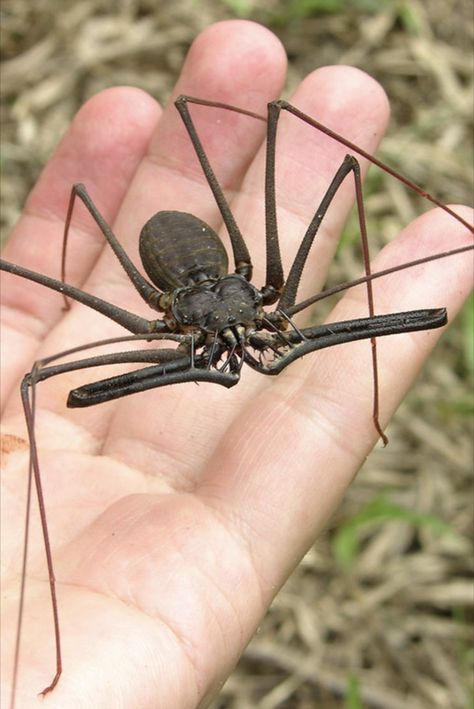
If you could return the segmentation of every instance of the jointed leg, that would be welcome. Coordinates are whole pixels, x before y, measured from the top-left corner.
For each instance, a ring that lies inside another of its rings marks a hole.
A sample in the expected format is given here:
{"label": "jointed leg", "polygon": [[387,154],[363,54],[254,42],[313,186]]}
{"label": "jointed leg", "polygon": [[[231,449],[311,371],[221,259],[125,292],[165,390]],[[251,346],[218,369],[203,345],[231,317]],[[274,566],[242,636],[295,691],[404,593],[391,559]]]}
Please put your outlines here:
{"label": "jointed leg", "polygon": [[250,338],[250,345],[259,351],[264,352],[267,348],[273,351],[277,350],[277,358],[265,364],[257,364],[255,360],[245,354],[245,360],[250,366],[263,374],[272,375],[277,375],[291,363],[309,353],[318,350],[362,339],[373,339],[377,337],[438,328],[444,326],[448,320],[445,308],[434,309],[416,310],[332,323],[315,327],[303,328],[301,332],[295,331],[285,332],[287,351],[280,352],[282,345],[274,334],[259,332]]}
{"label": "jointed leg", "polygon": [[[151,304],[156,301],[156,288],[149,284],[137,269],[120,243],[117,238],[96,207],[83,184],[78,183],[72,186],[65,224],[63,242],[61,265],[61,279],[64,284],[65,282],[66,259],[68,236],[76,196],[82,201],[99,227],[107,241],[112,248],[122,266],[140,295],[146,302]],[[64,298],[66,307],[70,307],[65,294]]]}

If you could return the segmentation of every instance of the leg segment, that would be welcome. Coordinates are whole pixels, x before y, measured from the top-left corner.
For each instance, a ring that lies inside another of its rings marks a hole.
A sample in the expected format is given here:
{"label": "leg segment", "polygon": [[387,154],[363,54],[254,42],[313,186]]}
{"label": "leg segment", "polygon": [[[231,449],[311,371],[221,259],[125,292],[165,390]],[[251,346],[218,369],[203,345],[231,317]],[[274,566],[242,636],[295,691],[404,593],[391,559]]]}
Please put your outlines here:
{"label": "leg segment", "polygon": [[54,629],[56,653],[56,672],[50,684],[42,692],[43,696],[48,693],[56,686],[62,671],[60,626],[53,559],[47,521],[46,509],[42,486],[40,469],[34,427],[36,392],[36,386],[39,382],[62,373],[101,365],[128,362],[162,362],[162,369],[166,369],[167,363],[185,360],[189,362],[189,356],[179,351],[166,349],[123,352],[92,357],[77,361],[54,365],[49,367],[45,365],[59,358],[100,345],[139,340],[168,339],[184,343],[189,342],[189,337],[182,335],[151,335],[128,336],[115,338],[74,348],[36,362],[31,372],[24,377],[21,386],[21,396],[27,428],[30,450],[25,532],[24,533],[22,566],[23,570],[18,612],[17,629],[12,682],[12,703],[15,697],[18,673],[25,590],[24,580],[26,569],[29,534],[29,514],[31,499],[32,479],[35,486],[42,530],[48,573]]}
{"label": "leg segment", "polygon": [[102,314],[121,325],[127,330],[136,334],[149,332],[166,331],[168,327],[161,321],[150,321],[127,311],[82,290],[58,280],[0,259],[0,269],[38,283],[72,298],[77,301],[82,303]]}
{"label": "leg segment", "polygon": [[[120,263],[129,277],[138,292],[143,299],[153,307],[160,295],[155,287],[150,284],[139,272],[125,251],[115,235],[96,207],[83,184],[78,183],[73,185],[71,192],[65,224],[61,264],[61,279],[64,284],[65,276],[66,259],[68,236],[75,200],[77,196],[86,207],[99,228],[116,255]],[[65,296],[66,307],[69,307],[67,301]]]}
{"label": "leg segment", "polygon": [[[225,104],[203,101],[187,96],[180,96],[174,103],[184,123],[205,176],[226,226],[231,241],[235,265],[235,271],[250,281],[252,274],[252,266],[249,252],[242,235],[216,177],[213,171],[198,135],[187,104],[193,103],[231,110],[237,110]],[[237,111],[260,119],[261,117],[250,112],[238,110]]]}
{"label": "leg segment", "polygon": [[332,323],[315,327],[303,328],[300,332],[294,331],[285,332],[285,338],[287,342],[287,351],[281,351],[282,345],[275,335],[260,332],[250,337],[250,345],[261,352],[268,348],[275,352],[279,355],[270,362],[256,366],[256,360],[245,357],[245,361],[253,368],[263,374],[272,375],[277,375],[290,364],[301,357],[311,352],[333,346],[363,339],[372,339],[377,337],[438,328],[444,326],[447,322],[447,314],[444,308],[435,309],[417,310]]}

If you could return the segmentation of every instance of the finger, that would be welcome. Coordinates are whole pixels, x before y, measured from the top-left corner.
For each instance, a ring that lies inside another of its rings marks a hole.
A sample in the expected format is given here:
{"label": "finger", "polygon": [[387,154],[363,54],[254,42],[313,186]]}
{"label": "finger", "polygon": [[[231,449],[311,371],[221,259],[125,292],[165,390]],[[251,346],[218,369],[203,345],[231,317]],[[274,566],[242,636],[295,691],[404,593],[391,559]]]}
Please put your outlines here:
{"label": "finger", "polygon": [[[212,456],[216,442],[247,400],[254,395],[255,389],[270,383],[249,370],[242,372],[242,382],[230,391],[223,391],[214,385],[180,386],[128,398],[117,412],[106,447],[108,453],[131,463],[139,461],[141,467],[149,473],[154,471],[170,480],[174,486],[193,485]],[[280,210],[280,231],[286,252],[295,253],[296,247],[318,204],[345,153],[345,148],[291,117],[285,116],[281,139],[278,145],[278,175],[279,193],[284,205]],[[301,85],[292,100],[298,105],[354,140],[359,139],[365,148],[373,150],[385,127],[388,111],[385,94],[375,81],[362,72],[348,68],[332,67],[312,73]],[[262,285],[265,259],[263,214],[264,188],[264,147],[254,161],[239,193],[232,203],[236,218],[252,248],[257,275],[253,280],[257,286]],[[318,258],[323,271],[337,243],[336,233],[345,217],[354,196],[353,185],[349,183],[328,215],[329,227],[323,227],[323,256],[319,256],[319,239],[308,270],[313,281],[318,279],[311,270]],[[366,127],[369,113],[372,119],[371,128]],[[292,211],[292,199],[296,206]]]}
{"label": "finger", "polygon": [[[206,29],[193,43],[173,95],[190,94],[218,101],[242,104],[248,109],[261,111],[268,101],[281,91],[286,67],[285,52],[276,37],[262,26],[249,22],[231,21],[218,23]],[[194,214],[213,226],[220,225],[221,217],[182,121],[174,105],[170,103],[164,112],[153,138],[147,158],[142,162],[114,226],[115,232],[133,260],[138,261],[138,235],[145,222],[155,213],[162,210],[178,210]],[[190,110],[195,120],[208,157],[224,189],[232,191],[237,189],[250,161],[265,135],[266,124],[229,111],[191,105]],[[143,308],[140,298],[130,291],[129,279],[117,263],[115,256],[107,250],[87,286],[97,295],[134,309]]]}
{"label": "finger", "polygon": [[[274,385],[255,398],[233,426],[228,438],[215,452],[213,463],[199,489],[200,497],[223,513],[244,536],[255,565],[262,573],[265,591],[271,595],[319,532],[339,502],[346,488],[376,440],[376,435],[371,419],[372,380],[369,343],[359,342],[321,351],[296,362],[277,378]],[[472,257],[470,253],[430,263],[416,269],[399,272],[382,281],[376,289],[376,301],[382,311],[400,311],[409,308],[446,306],[452,320],[472,288]],[[398,405],[442,331],[437,330],[378,339],[381,417],[383,426]],[[374,270],[469,243],[465,229],[438,209],[415,221],[395,243],[383,251],[375,263]],[[341,301],[330,320],[361,317],[365,311],[365,296],[355,291]],[[223,474],[220,461],[226,461],[227,473]]]}
{"label": "finger", "polygon": [[[280,115],[276,144],[276,196],[278,228],[286,276],[305,232],[331,182],[348,151],[345,146],[294,116],[283,111]],[[354,67],[331,66],[316,70],[304,80],[290,100],[292,104],[307,114],[371,153],[375,151],[386,129],[389,116],[388,100],[382,87],[371,77]],[[337,245],[339,236],[355,197],[353,175],[348,175],[335,196],[318,232],[305,269],[299,297],[315,293],[323,284]],[[265,156],[262,149],[248,173],[241,190],[232,205],[245,233],[253,236],[252,252],[255,256],[255,283],[263,282],[266,256],[265,252],[262,202],[264,160]],[[360,160],[363,172],[368,168],[366,161]]]}
{"label": "finger", "polygon": [[[155,101],[144,93],[134,89],[117,88],[105,91],[88,101],[79,112],[45,169],[27,201],[24,213],[12,234],[4,252],[5,259],[24,265],[38,272],[59,278],[64,219],[72,183],[83,180],[103,192],[104,200],[101,205],[106,219],[113,219],[127,189],[129,183],[146,149],[159,114],[159,108]],[[2,274],[2,297],[3,313],[2,344],[4,348],[2,359],[2,372],[3,376],[2,397],[7,398],[11,383],[22,373],[31,367],[38,344],[61,315],[64,303],[60,295],[41,286],[7,274]],[[68,277],[73,284],[81,285],[104,244],[104,239],[90,219],[86,217],[83,210],[78,209],[74,211],[67,268]]]}
{"label": "finger", "polygon": [[[230,102],[236,91],[246,107],[260,107],[279,93],[283,81],[286,62],[281,44],[267,29],[253,23],[241,22],[225,22],[208,28],[194,43],[177,87],[176,93],[186,92]],[[137,236],[143,223],[158,209],[177,208],[191,211],[201,202],[212,207],[209,211],[205,208],[200,215],[206,218],[212,213],[214,221],[218,212],[208,186],[203,177],[176,109],[171,105],[165,112],[152,142],[150,154],[143,160],[137,172],[114,227],[121,241],[136,262]],[[265,124],[221,111],[222,116],[211,118],[212,130],[207,130],[207,138],[211,137],[210,159],[225,167],[223,178],[226,185],[237,185],[250,159],[265,133]],[[64,349],[64,343],[71,346],[84,341],[84,332],[90,340],[100,339],[116,332],[116,325],[82,307],[74,308],[45,343],[48,353]],[[87,285],[87,290],[125,307],[143,311],[143,303],[135,295],[128,279],[110,250],[106,250]],[[46,407],[60,410],[74,380],[73,376],[52,381],[42,399]],[[233,136],[232,146],[223,153],[218,151],[220,135]],[[95,414],[74,412],[74,420],[88,422],[95,428]],[[189,164],[193,159],[194,166],[190,171]]]}

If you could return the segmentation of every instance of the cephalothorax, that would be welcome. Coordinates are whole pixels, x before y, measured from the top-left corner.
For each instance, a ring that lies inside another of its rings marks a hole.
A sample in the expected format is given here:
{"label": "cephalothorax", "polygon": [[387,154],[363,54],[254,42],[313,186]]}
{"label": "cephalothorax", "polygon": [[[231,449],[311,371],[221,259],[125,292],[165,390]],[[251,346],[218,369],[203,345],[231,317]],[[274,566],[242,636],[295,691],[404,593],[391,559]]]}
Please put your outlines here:
{"label": "cephalothorax", "polygon": [[220,238],[208,225],[193,215],[184,212],[164,211],[156,214],[146,223],[140,234],[139,247],[141,259],[146,272],[153,284],[165,293],[157,294],[156,309],[164,312],[164,321],[171,331],[201,332],[226,337],[228,328],[240,328],[257,327],[264,316],[262,295],[241,274],[228,275],[228,257]]}

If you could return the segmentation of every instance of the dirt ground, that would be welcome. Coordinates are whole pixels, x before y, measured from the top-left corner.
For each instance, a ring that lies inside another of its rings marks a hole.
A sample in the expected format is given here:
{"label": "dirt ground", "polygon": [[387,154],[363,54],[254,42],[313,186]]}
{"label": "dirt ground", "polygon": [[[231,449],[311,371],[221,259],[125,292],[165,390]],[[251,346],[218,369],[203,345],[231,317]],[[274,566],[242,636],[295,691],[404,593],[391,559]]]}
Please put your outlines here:
{"label": "dirt ground", "polygon": [[[280,592],[241,661],[213,705],[213,709],[296,709],[349,707],[465,709],[472,695],[472,460],[472,321],[467,310],[446,337],[388,430],[390,446],[374,450],[325,534],[320,538]],[[78,107],[95,92],[112,85],[131,84],[146,90],[165,103],[190,45],[199,31],[216,20],[241,16],[261,22],[275,31],[286,47],[290,62],[286,98],[302,77],[318,66],[336,63],[354,64],[375,76],[384,85],[393,105],[392,125],[379,155],[445,201],[469,203],[472,197],[472,82],[473,9],[470,0],[389,1],[281,0],[172,0],[83,0],[6,0],[2,3],[1,162],[1,227],[4,236],[17,218],[29,190]],[[419,203],[390,178],[382,177],[369,187],[370,233],[382,234],[378,246],[421,209]],[[356,274],[360,267],[353,260],[357,247],[343,250],[336,276]]]}

